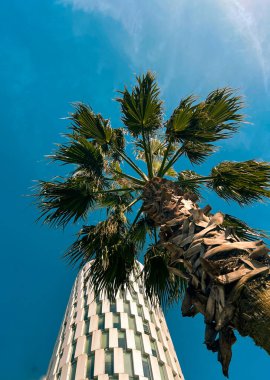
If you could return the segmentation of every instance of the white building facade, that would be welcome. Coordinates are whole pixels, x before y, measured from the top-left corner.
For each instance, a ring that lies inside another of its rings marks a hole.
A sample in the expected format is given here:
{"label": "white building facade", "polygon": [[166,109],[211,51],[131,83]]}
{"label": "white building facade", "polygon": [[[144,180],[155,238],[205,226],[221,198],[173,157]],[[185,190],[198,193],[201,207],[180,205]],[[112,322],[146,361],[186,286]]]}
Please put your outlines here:
{"label": "white building facade", "polygon": [[124,295],[118,295],[113,303],[104,296],[95,299],[94,294],[85,283],[88,268],[92,263],[87,263],[79,273],[75,281],[50,363],[46,380],[184,380],[183,376],[166,323],[164,316],[161,310],[154,309],[150,304],[148,299],[144,296],[143,287],[139,280],[133,283],[134,291],[127,290]]}

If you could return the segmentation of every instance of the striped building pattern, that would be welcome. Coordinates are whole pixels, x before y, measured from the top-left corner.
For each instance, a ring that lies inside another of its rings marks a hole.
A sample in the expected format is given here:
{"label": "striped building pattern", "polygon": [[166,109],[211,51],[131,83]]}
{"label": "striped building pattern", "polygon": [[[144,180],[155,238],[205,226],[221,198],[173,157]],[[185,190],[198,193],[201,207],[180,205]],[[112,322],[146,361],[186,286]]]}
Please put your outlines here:
{"label": "striped building pattern", "polygon": [[163,314],[161,310],[152,308],[148,299],[144,296],[142,282],[132,279],[134,291],[127,290],[124,295],[117,296],[114,302],[110,302],[104,295],[95,300],[93,292],[86,286],[84,280],[91,263],[87,263],[79,273],[75,281],[49,367],[46,380],[159,380],[184,380],[183,376]]}

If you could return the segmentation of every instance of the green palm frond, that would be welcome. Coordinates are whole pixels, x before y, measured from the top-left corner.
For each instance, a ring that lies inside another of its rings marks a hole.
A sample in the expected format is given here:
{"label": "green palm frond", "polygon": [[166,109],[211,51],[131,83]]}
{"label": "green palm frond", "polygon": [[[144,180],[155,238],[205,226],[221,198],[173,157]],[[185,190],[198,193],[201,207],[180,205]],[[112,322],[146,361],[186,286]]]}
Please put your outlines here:
{"label": "green palm frond", "polygon": [[243,221],[235,217],[225,213],[224,218],[223,226],[227,228],[230,228],[233,232],[235,234],[241,239],[247,241],[254,241],[259,239],[257,238],[264,238],[269,239],[269,237],[266,233],[266,232],[259,229],[255,229],[249,226]]}
{"label": "green palm frond", "polygon": [[159,99],[159,95],[160,91],[154,76],[151,72],[147,72],[147,74],[137,78],[137,85],[134,86],[131,93],[126,89],[120,93],[122,94],[122,98],[115,99],[121,104],[121,110],[123,114],[122,120],[130,133],[136,137],[144,131],[150,133],[161,127],[162,123],[162,103]]}
{"label": "green palm frond", "polygon": [[39,181],[38,190],[36,196],[39,201],[40,216],[39,219],[43,219],[43,222],[51,225],[64,227],[71,221],[75,222],[80,218],[85,219],[89,210],[93,207],[96,201],[96,195],[94,191],[97,189],[97,184],[90,181],[85,177],[75,176],[63,181],[56,180],[53,182]]}
{"label": "green palm frond", "polygon": [[143,248],[145,244],[147,236],[148,234],[152,239],[153,235],[153,232],[154,226],[152,221],[148,218],[144,216],[145,217],[141,217],[131,228],[129,233],[131,241],[133,241],[136,246],[139,250]]}
{"label": "green palm frond", "polygon": [[60,161],[66,164],[74,164],[86,169],[90,172],[95,173],[95,175],[100,176],[102,175],[103,167],[103,158],[100,152],[100,149],[96,147],[84,137],[79,137],[75,140],[71,141],[69,145],[59,145],[59,149],[54,154],[49,156],[53,161]]}
{"label": "green palm frond", "polygon": [[198,174],[194,171],[190,170],[185,170],[181,172],[180,172],[178,176],[178,180],[177,182],[181,189],[185,192],[189,192],[194,193],[199,199],[200,197],[200,191],[199,191],[201,183],[200,184],[200,179],[204,178]]}
{"label": "green palm frond", "polygon": [[82,265],[93,258],[96,258],[89,271],[89,281],[96,294],[105,291],[110,299],[114,298],[119,290],[123,290],[125,286],[129,286],[130,278],[130,274],[136,269],[136,256],[137,252],[135,244],[128,238],[128,230],[125,218],[123,214],[116,212],[106,220],[97,224],[96,226],[87,226],[82,229],[78,240],[70,248],[65,256],[71,263],[75,264],[80,261]]}
{"label": "green palm frond", "polygon": [[78,134],[85,137],[87,139],[92,139],[96,141],[100,145],[108,144],[111,140],[113,133],[109,120],[104,119],[100,114],[95,114],[90,107],[82,103],[78,102],[73,104],[76,112],[71,114],[70,118],[73,123],[72,130]]}
{"label": "green palm frond", "polygon": [[243,107],[243,103],[240,97],[234,95],[234,91],[228,87],[211,92],[207,97],[205,102],[195,104],[196,98],[192,96],[186,98],[182,100],[167,123],[167,134],[173,138],[183,143],[189,142],[206,144],[230,137],[238,128],[243,120],[243,115],[239,112]]}
{"label": "green palm frond", "polygon": [[168,269],[169,257],[169,253],[163,249],[153,245],[148,248],[148,249],[145,255],[144,260],[143,278],[145,284],[146,294],[150,299],[153,304],[159,303],[164,307],[170,306],[173,302],[177,302],[183,295],[187,285],[185,280],[174,274]]}
{"label": "green palm frond", "polygon": [[196,165],[203,163],[211,154],[215,153],[217,149],[214,145],[189,141],[186,141],[181,148],[181,152],[185,155],[186,155],[192,164],[198,164]]}
{"label": "green palm frond", "polygon": [[212,189],[222,198],[227,200],[231,199],[237,201],[240,205],[252,203],[252,202],[262,200],[270,197],[270,164],[265,162],[260,162],[252,160],[241,162],[235,162],[225,161],[214,167],[208,180],[208,186]]}

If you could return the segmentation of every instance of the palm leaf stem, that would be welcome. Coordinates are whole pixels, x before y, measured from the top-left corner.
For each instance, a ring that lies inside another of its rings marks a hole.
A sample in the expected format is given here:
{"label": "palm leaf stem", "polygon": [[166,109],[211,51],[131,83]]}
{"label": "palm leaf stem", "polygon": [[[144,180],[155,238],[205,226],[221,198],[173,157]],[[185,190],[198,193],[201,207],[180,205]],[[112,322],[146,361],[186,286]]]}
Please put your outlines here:
{"label": "palm leaf stem", "polygon": [[103,190],[91,193],[94,194],[102,194],[114,192],[124,192],[128,191],[130,192],[141,188],[120,188],[122,189],[117,189]]}
{"label": "palm leaf stem", "polygon": [[134,177],[119,171],[115,169],[112,169],[115,173],[122,177],[123,177],[127,178],[141,186],[144,186],[145,184],[145,182]]}
{"label": "palm leaf stem", "polygon": [[141,198],[141,196],[140,196],[136,198],[131,202],[131,203],[124,208],[123,212],[124,212],[138,202]]}
{"label": "palm leaf stem", "polygon": [[145,153],[145,158],[147,166],[148,172],[148,174],[149,178],[153,178],[153,172],[151,164],[151,160],[148,149],[150,146],[150,144],[147,145],[149,145],[147,149],[147,146],[145,136],[145,134],[143,128],[142,129],[142,140]]}
{"label": "palm leaf stem", "polygon": [[162,175],[162,172],[166,161],[170,151],[172,143],[172,139],[170,139],[168,144],[167,147],[166,151],[165,151],[161,165],[157,175],[158,177]]}
{"label": "palm leaf stem", "polygon": [[174,164],[180,157],[183,154],[182,147],[178,149],[174,155],[169,161],[161,173],[161,176],[165,175],[166,173]]}
{"label": "palm leaf stem", "polygon": [[131,166],[144,181],[148,181],[148,178],[140,169],[127,155],[126,157],[126,154],[122,152],[117,149],[115,149],[115,150],[129,166]]}
{"label": "palm leaf stem", "polygon": [[142,205],[139,210],[135,217],[135,219],[134,219],[130,228],[130,232],[131,231],[134,225],[135,225],[139,218],[143,210],[143,205]]}

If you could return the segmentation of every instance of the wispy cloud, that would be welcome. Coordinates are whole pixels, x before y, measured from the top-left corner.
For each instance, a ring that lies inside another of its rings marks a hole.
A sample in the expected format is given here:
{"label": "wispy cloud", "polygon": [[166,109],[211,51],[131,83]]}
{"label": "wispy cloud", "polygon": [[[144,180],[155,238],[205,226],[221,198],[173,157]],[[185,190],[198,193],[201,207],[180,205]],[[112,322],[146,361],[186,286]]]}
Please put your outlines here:
{"label": "wispy cloud", "polygon": [[[252,71],[261,77],[265,89],[268,93],[270,72],[270,50],[267,43],[270,37],[270,25],[268,21],[269,6],[269,0],[223,0],[215,3],[210,0],[205,0],[203,6],[198,6],[198,1],[182,0],[153,0],[149,2],[138,0],[58,0],[62,5],[71,6],[74,10],[101,15],[116,21],[123,33],[118,38],[113,35],[114,42],[122,47],[122,51],[128,55],[133,69],[140,70],[150,67],[154,67],[167,75],[161,75],[166,80],[161,86],[165,89],[174,82],[180,71],[185,72],[186,76],[200,69],[203,74],[200,78],[201,84],[196,78],[196,87],[200,89],[206,82],[215,86],[215,80],[223,77],[225,82],[231,82],[230,72],[240,71],[240,78],[236,82],[236,86],[247,85],[246,77],[250,76]],[[231,67],[236,62],[235,67]]]}
{"label": "wispy cloud", "polygon": [[269,15],[270,3],[268,0],[257,0],[257,2],[245,0],[223,0],[223,6],[232,22],[232,27],[236,29],[241,35],[248,45],[250,55],[251,54],[255,54],[261,69],[265,90],[269,92],[270,59],[269,41],[270,35]]}

